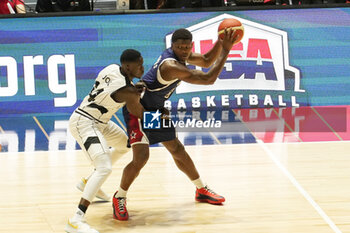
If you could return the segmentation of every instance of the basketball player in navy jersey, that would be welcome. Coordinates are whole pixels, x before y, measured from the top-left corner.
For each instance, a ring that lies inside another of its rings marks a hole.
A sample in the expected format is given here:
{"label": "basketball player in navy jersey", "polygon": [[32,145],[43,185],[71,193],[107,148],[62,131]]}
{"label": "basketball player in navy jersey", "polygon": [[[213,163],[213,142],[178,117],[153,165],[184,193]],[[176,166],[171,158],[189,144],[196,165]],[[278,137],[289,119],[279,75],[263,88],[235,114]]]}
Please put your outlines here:
{"label": "basketball player in navy jersey", "polygon": [[80,105],[71,116],[69,122],[70,131],[79,144],[88,159],[94,167],[94,172],[86,179],[81,188],[83,193],[76,211],[73,217],[69,219],[65,229],[69,233],[99,233],[95,229],[91,228],[84,220],[85,213],[93,198],[101,191],[100,188],[112,171],[112,164],[123,155],[130,150],[127,146],[128,138],[122,129],[116,124],[111,119],[114,113],[124,106],[136,117],[142,118],[144,109],[140,102],[140,94],[130,81],[135,77],[140,78],[144,74],[143,59],[140,53],[136,50],[128,49],[123,52],[120,58],[121,66],[114,64],[108,66],[101,71],[96,79],[94,86],[90,93],[85,97]]}
{"label": "basketball player in navy jersey", "polygon": [[[187,82],[193,84],[209,85],[214,83],[221,71],[227,59],[228,54],[237,38],[234,35],[234,31],[226,28],[224,39],[217,41],[212,49],[204,55],[192,52],[192,33],[185,29],[177,29],[172,36],[172,43],[171,48],[165,50],[153,66],[142,79],[146,86],[144,94],[141,100],[143,107],[148,111],[153,111],[164,107],[164,102],[169,98],[181,81]],[[224,202],[225,198],[217,194],[206,186],[201,179],[199,174],[192,160],[181,143],[176,136],[175,128],[169,128],[156,130],[152,129],[147,130],[142,128],[141,121],[130,113],[124,107],[123,112],[125,121],[127,125],[130,144],[133,150],[133,159],[124,169],[119,189],[115,194],[113,198],[113,214],[115,219],[122,220],[128,220],[128,215],[126,204],[126,194],[131,184],[138,175],[140,171],[146,163],[149,157],[149,145],[161,142],[171,154],[178,168],[187,175],[196,187],[196,191],[195,200],[202,202],[207,202],[211,204],[220,204]],[[211,67],[207,73],[197,70],[192,70],[186,67],[186,63],[203,67]]]}

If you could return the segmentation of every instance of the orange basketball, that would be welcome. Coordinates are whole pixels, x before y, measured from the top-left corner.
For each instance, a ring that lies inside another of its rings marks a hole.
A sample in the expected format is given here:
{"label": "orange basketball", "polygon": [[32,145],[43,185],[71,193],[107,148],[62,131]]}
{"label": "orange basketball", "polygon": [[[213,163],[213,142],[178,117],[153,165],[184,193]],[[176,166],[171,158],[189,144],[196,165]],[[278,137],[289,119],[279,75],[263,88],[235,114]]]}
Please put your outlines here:
{"label": "orange basketball", "polygon": [[229,29],[230,28],[234,30],[235,30],[235,36],[238,35],[238,40],[235,42],[237,43],[243,38],[244,32],[244,28],[242,24],[239,20],[231,18],[226,18],[228,19],[224,19],[220,24],[218,28],[218,33],[220,38],[222,39],[224,38],[224,34],[225,28]]}

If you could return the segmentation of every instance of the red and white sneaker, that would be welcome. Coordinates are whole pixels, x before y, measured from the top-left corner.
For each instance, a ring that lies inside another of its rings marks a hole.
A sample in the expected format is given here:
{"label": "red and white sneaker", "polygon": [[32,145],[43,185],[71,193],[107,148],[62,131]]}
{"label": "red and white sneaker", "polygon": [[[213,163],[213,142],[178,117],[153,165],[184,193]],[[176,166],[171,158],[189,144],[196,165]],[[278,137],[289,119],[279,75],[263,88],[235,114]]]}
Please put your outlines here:
{"label": "red and white sneaker", "polygon": [[113,199],[113,204],[112,202],[113,210],[113,217],[118,220],[124,221],[128,219],[129,217],[126,206],[126,198],[124,197],[120,197],[116,198],[114,194]]}
{"label": "red and white sneaker", "polygon": [[206,202],[212,204],[222,204],[225,200],[225,198],[217,194],[213,191],[207,186],[204,187],[200,189],[196,188],[196,193],[195,200],[199,202]]}

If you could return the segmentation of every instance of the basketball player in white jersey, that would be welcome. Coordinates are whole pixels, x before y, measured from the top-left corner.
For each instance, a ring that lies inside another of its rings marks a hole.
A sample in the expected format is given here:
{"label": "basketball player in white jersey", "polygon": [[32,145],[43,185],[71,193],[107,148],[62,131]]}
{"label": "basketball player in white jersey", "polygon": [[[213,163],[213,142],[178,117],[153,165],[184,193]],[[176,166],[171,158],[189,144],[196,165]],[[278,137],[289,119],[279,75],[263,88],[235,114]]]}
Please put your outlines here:
{"label": "basketball player in white jersey", "polygon": [[137,50],[128,49],[123,52],[120,58],[121,66],[114,64],[108,66],[99,73],[92,90],[83,100],[80,106],[74,112],[71,116],[69,122],[70,131],[94,167],[94,171],[86,181],[85,187],[82,187],[83,193],[76,211],[73,217],[69,219],[65,229],[69,233],[98,233],[98,231],[90,227],[84,220],[85,212],[102,185],[112,170],[112,164],[129,150],[127,146],[128,138],[122,129],[111,120],[113,114],[125,105],[130,112],[141,119],[144,109],[140,103],[140,94],[131,82],[134,77],[141,78],[144,72],[143,61],[141,54]]}

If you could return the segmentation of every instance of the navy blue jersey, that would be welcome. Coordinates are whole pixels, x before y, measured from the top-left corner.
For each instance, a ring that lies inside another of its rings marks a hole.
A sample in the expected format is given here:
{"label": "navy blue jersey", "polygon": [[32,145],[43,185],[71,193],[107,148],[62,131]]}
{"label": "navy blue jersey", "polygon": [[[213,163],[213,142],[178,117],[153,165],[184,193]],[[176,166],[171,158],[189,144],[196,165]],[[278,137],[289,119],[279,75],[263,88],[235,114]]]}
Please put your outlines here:
{"label": "navy blue jersey", "polygon": [[176,79],[169,81],[164,80],[161,76],[159,69],[160,65],[165,61],[170,60],[175,60],[180,62],[179,60],[171,48],[164,51],[150,70],[146,74],[142,79],[146,83],[147,87],[143,97],[142,96],[141,102],[145,109],[151,111],[164,107],[164,103],[172,94],[180,83],[181,80]]}

